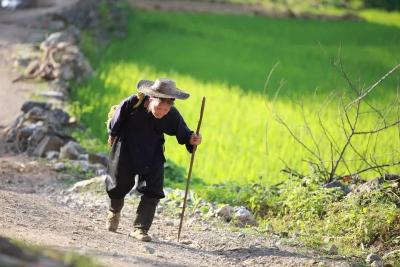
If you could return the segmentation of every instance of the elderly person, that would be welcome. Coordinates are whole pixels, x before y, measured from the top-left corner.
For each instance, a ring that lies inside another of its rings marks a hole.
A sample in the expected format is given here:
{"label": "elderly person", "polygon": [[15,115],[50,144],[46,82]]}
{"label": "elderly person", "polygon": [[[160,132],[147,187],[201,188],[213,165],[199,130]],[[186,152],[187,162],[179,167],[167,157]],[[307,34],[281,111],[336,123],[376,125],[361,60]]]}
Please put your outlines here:
{"label": "elderly person", "polygon": [[159,199],[165,197],[163,191],[164,169],[164,133],[175,136],[179,144],[185,144],[187,149],[191,153],[194,145],[199,145],[202,138],[189,129],[181,115],[174,105],[174,99],[187,99],[189,94],[177,88],[173,80],[162,78],[155,81],[141,80],[137,86],[139,93],[131,96],[121,102],[115,112],[108,126],[109,130],[109,137],[108,142],[112,149],[110,155],[109,174],[106,180],[106,189],[110,199],[110,205],[107,220],[107,228],[111,231],[116,231],[119,223],[120,213],[124,203],[124,197],[135,185],[135,176],[139,175],[139,185],[136,189],[142,194],[140,202],[137,208],[136,217],[134,221],[134,230],[129,234],[134,238],[144,241],[151,241],[148,231],[152,223]]}

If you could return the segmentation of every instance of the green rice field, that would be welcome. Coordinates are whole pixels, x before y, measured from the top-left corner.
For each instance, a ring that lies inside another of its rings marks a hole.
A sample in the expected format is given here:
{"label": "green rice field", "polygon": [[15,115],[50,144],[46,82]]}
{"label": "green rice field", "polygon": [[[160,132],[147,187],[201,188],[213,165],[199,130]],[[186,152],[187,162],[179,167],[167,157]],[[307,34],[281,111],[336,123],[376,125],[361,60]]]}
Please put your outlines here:
{"label": "green rice field", "polygon": [[[100,53],[90,55],[93,66],[97,71],[93,77],[73,90],[73,98],[79,105],[80,118],[103,145],[100,149],[106,151],[107,130],[104,123],[110,106],[136,92],[135,84],[141,79],[153,80],[163,76],[176,80],[178,87],[190,92],[191,98],[175,103],[191,129],[195,129],[199,115],[201,98],[206,95],[207,101],[202,128],[203,142],[197,153],[193,174],[209,184],[227,182],[247,183],[261,180],[266,184],[276,183],[286,177],[279,171],[286,165],[301,171],[308,171],[308,165],[302,160],[310,155],[292,139],[287,130],[277,122],[275,114],[279,114],[305,143],[311,143],[310,133],[303,125],[303,113],[315,133],[315,138],[321,146],[323,159],[329,162],[329,146],[318,126],[318,113],[335,137],[344,141],[344,136],[338,115],[339,97],[345,95],[347,99],[352,96],[351,91],[334,63],[340,54],[345,71],[357,86],[365,87],[373,83],[393,67],[400,62],[400,28],[362,22],[273,19],[250,16],[241,16],[134,11],[130,17],[128,38],[121,40],[116,40]],[[378,161],[398,161],[400,153],[400,140],[397,128],[378,136],[372,156]],[[400,77],[399,71],[375,88],[368,100],[378,107],[383,107],[395,98]],[[190,157],[183,146],[179,146],[174,138],[168,137],[166,145],[167,158],[187,169]],[[377,126],[377,117],[364,112],[360,120],[360,130]],[[362,165],[352,153],[345,154],[353,171]],[[354,144],[362,147],[368,141],[361,136],[354,140]],[[391,119],[395,119],[398,103],[386,115]],[[86,48],[95,51],[96,46],[86,39]],[[275,69],[266,87],[267,76],[275,64]],[[345,175],[346,170],[340,165],[339,170]],[[391,169],[399,172],[399,167]],[[371,177],[376,174],[365,174]]]}

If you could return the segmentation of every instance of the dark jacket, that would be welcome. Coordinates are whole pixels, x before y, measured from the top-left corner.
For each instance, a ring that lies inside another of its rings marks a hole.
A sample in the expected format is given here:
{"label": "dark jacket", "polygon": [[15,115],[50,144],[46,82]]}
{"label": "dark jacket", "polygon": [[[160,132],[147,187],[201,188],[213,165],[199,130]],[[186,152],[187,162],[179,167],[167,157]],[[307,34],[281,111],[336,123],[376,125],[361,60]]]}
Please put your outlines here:
{"label": "dark jacket", "polygon": [[132,95],[120,103],[109,125],[109,134],[114,137],[118,136],[118,142],[121,142],[120,161],[130,165],[137,174],[146,174],[152,169],[160,166],[165,162],[164,151],[164,133],[170,135],[175,135],[179,144],[185,144],[188,151],[192,152],[193,146],[189,143],[192,132],[187,126],[184,120],[177,109],[174,106],[163,118],[159,119],[155,118],[152,113],[147,111],[144,104],[148,97],[143,100],[139,107],[134,109],[133,106],[137,103],[138,99],[136,95]]}

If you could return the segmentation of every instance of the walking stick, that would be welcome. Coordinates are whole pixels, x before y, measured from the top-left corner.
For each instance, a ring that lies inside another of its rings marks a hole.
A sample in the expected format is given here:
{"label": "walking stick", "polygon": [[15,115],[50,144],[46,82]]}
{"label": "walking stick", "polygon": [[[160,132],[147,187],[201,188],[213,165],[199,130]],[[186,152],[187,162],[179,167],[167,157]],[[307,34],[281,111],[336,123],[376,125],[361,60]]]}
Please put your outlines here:
{"label": "walking stick", "polygon": [[[184,215],[187,200],[187,196],[189,191],[189,187],[191,176],[192,170],[195,154],[197,147],[197,145],[194,145],[193,147],[190,164],[187,180],[186,186],[184,199],[182,211],[180,218],[180,223],[178,233],[178,242],[179,242],[182,226]],[[200,118],[198,122],[196,133],[198,136],[200,129],[204,111],[205,103],[206,98],[204,97],[203,96],[202,103],[200,114]]]}

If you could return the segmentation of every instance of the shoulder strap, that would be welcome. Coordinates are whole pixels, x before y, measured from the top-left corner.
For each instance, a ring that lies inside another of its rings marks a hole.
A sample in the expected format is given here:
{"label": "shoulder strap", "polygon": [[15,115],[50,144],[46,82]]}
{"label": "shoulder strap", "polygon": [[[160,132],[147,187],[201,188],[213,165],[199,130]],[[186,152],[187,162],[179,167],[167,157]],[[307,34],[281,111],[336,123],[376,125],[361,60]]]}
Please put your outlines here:
{"label": "shoulder strap", "polygon": [[145,98],[145,94],[141,93],[143,92],[138,92],[137,95],[138,100],[137,102],[133,107],[133,109],[138,108],[144,99]]}

